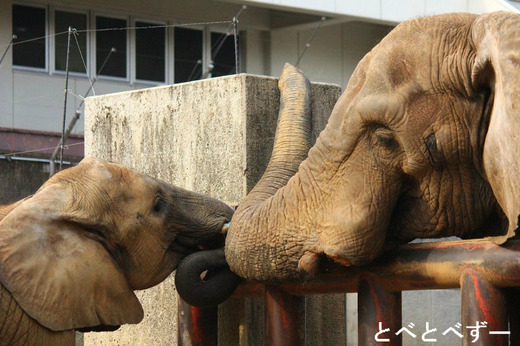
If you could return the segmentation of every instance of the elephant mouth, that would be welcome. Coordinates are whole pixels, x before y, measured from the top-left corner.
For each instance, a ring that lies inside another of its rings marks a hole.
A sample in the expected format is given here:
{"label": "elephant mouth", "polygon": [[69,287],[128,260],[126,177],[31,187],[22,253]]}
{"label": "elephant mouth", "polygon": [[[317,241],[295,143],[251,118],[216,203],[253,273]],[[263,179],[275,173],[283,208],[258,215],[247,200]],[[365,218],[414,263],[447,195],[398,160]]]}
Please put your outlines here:
{"label": "elephant mouth", "polygon": [[225,243],[225,236],[221,234],[217,234],[215,235],[203,238],[199,238],[191,236],[182,235],[178,235],[172,243],[169,248],[170,251],[181,254],[186,255],[199,251],[212,250],[214,249],[223,248]]}

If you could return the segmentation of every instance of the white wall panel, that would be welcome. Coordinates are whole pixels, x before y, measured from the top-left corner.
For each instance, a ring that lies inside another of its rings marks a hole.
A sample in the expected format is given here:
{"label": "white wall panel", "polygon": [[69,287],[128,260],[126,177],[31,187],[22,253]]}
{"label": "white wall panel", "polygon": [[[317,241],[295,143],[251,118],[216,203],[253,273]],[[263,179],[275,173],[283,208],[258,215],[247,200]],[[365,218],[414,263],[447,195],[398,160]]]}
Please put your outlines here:
{"label": "white wall panel", "polygon": [[[62,128],[65,82],[65,76],[49,76],[44,73],[37,73],[14,71],[13,90],[14,127],[21,129],[61,132]],[[70,115],[74,110],[74,100],[68,103],[67,111]]]}
{"label": "white wall panel", "polygon": [[468,12],[468,0],[426,0],[426,5],[425,10],[426,14],[431,15],[439,14],[449,12]]}
{"label": "white wall panel", "polygon": [[287,62],[295,64],[298,58],[299,47],[298,42],[299,32],[296,30],[279,30],[271,33],[271,58],[270,62],[271,66],[271,75],[275,76],[279,76],[285,63]]}
{"label": "white wall panel", "polygon": [[280,0],[279,3],[284,6],[293,7],[299,7],[307,9],[305,10],[310,10],[322,12],[322,11],[329,12],[334,12],[336,9],[336,0],[318,0],[320,1],[314,0]]}
{"label": "white wall panel", "polygon": [[[306,49],[304,54],[300,61],[300,67],[311,81],[320,82],[334,83],[339,85],[343,84],[342,47],[342,43],[341,39],[342,35],[341,25],[334,25],[320,28],[316,33],[311,43],[310,47]],[[299,40],[300,55],[303,51],[306,44],[313,35],[314,29],[300,31]]]}
{"label": "white wall panel", "polygon": [[361,3],[358,1],[336,1],[336,12],[344,14],[348,14],[354,16],[373,18],[381,18],[381,0],[366,0]]}
{"label": "white wall panel", "polygon": [[399,22],[424,15],[425,11],[425,1],[395,0],[382,0],[382,14],[381,19],[384,20],[396,22]]}

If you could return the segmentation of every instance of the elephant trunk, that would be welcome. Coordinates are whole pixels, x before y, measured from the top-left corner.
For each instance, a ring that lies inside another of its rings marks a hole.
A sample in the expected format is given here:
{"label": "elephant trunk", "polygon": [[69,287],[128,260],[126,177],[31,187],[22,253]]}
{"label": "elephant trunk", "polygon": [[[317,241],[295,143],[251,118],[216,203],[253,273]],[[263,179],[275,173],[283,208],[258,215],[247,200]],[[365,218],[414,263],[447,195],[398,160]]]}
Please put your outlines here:
{"label": "elephant trunk", "polygon": [[[257,214],[261,206],[281,188],[286,185],[288,181],[298,170],[299,165],[306,157],[311,144],[311,121],[310,84],[303,74],[294,67],[286,64],[279,80],[280,98],[280,109],[272,156],[265,172],[257,184],[241,203],[236,213],[237,219],[233,218],[226,242],[228,247],[233,249],[241,247],[242,222],[234,220],[248,220],[252,214]],[[218,304],[232,294],[238,283],[239,278],[229,269],[223,250],[214,250],[195,253],[185,258],[178,266],[176,276],[176,283],[178,291],[182,298],[191,305],[200,306],[210,306]],[[232,259],[242,261],[238,256]],[[201,278],[203,271],[205,276]]]}
{"label": "elephant trunk", "polygon": [[272,153],[269,163],[262,177],[239,206],[238,213],[262,202],[273,195],[282,187],[286,185],[288,181],[298,170],[299,165],[306,157],[311,145],[311,96],[310,83],[304,75],[292,65],[286,64],[280,77],[278,84],[280,91],[280,108]]}
{"label": "elephant trunk", "polygon": [[179,264],[175,278],[176,287],[179,294],[185,302],[191,305],[201,307],[209,307],[217,305],[223,302],[234,292],[240,281],[239,277],[229,270],[229,266],[226,262],[223,249],[196,252],[188,256]]}
{"label": "elephant trunk", "polygon": [[[296,174],[302,161],[307,158],[308,151],[311,146],[311,92],[310,83],[302,73],[293,66],[286,64],[279,80],[280,98],[280,109],[272,155],[265,172],[257,184],[239,206],[232,220],[231,226],[226,239],[226,258],[232,270],[242,277],[260,280],[268,280],[274,276],[279,278],[282,273],[273,275],[271,271],[277,272],[277,268],[269,268],[264,265],[268,263],[270,258],[278,258],[280,252],[285,252],[284,247],[276,248],[275,244],[286,241],[286,234],[276,227],[277,219],[275,214],[282,213],[285,208],[292,209],[300,199],[294,193],[297,189],[286,188],[287,184],[294,185],[298,178]],[[297,246],[307,242],[305,232],[298,234],[292,234],[292,239],[287,239],[287,246],[292,247],[298,252],[302,247]],[[282,222],[296,225],[297,221],[289,219]]]}

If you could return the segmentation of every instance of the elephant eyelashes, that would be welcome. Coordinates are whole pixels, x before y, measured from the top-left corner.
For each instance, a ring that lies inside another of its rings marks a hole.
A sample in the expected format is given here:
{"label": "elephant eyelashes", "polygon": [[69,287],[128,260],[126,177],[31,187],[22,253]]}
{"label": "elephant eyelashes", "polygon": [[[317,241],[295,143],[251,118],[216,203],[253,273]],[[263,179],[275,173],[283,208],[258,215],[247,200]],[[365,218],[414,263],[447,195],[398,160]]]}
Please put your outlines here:
{"label": "elephant eyelashes", "polygon": [[391,148],[396,145],[396,142],[393,135],[391,131],[385,128],[379,128],[375,130],[374,134],[377,144],[383,147],[387,148]]}

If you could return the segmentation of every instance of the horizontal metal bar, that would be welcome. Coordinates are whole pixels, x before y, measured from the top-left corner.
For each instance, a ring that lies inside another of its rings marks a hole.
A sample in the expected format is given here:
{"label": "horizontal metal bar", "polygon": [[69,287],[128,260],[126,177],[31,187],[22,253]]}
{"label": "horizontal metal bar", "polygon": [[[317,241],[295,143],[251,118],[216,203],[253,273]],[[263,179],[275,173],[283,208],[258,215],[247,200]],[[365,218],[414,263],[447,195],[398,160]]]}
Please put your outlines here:
{"label": "horizontal metal bar", "polygon": [[[362,267],[343,267],[333,264],[325,265],[324,273],[314,280],[307,280],[303,283],[296,282],[283,284],[279,287],[292,295],[306,295],[315,294],[357,292],[361,278],[369,277],[377,277],[380,285],[388,291],[418,290],[456,288],[460,287],[460,277],[463,271],[468,268],[473,268],[483,280],[498,287],[520,287],[520,240],[511,240],[500,246],[487,239],[451,241],[409,244],[404,245],[392,252],[386,254],[372,264]],[[242,283],[234,294],[238,297],[249,296],[261,297],[264,293],[263,285],[252,282]]]}

